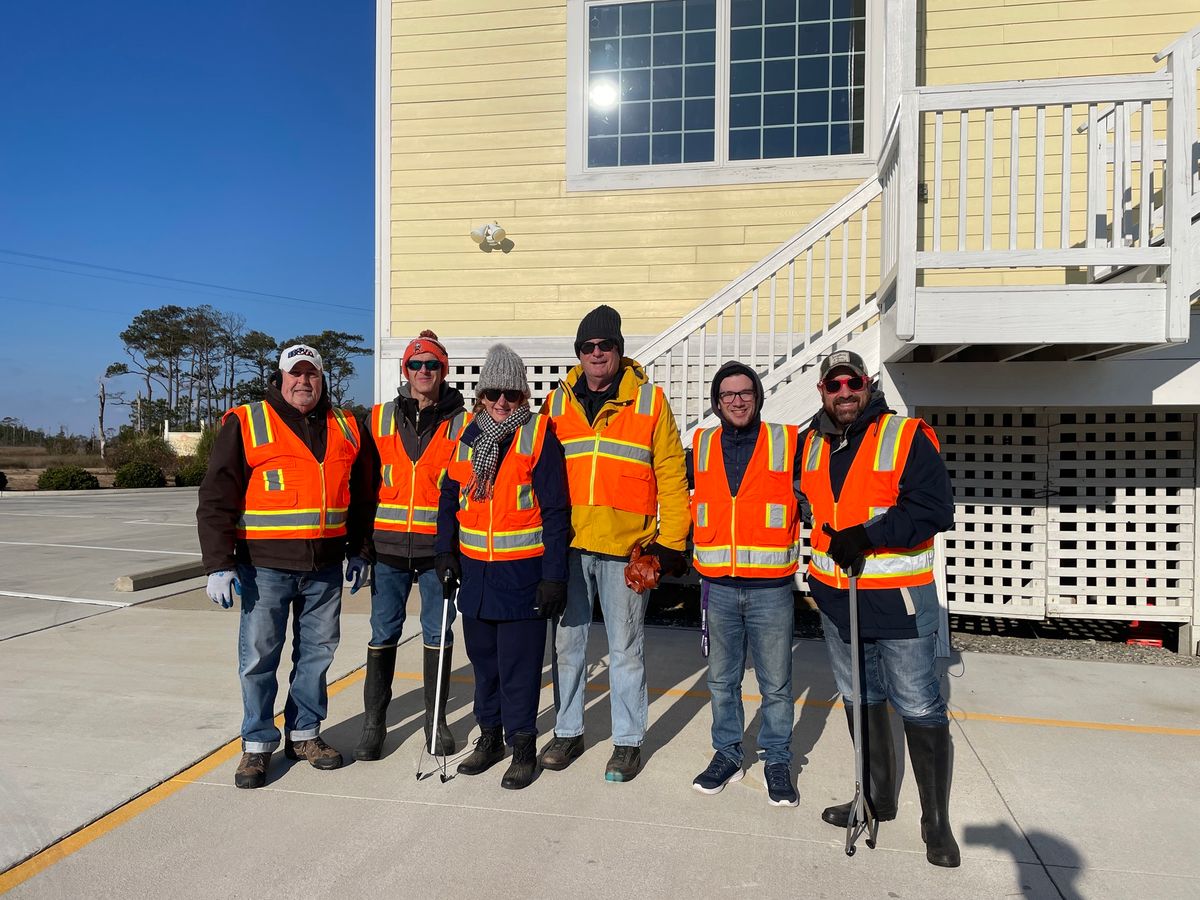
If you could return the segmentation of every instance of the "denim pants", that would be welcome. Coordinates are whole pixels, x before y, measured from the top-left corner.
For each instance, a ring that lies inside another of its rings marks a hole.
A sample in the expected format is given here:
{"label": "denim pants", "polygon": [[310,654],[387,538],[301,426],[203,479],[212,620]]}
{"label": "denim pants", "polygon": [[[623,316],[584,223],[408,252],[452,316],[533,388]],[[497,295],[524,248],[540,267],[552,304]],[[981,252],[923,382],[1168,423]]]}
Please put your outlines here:
{"label": "denim pants", "polygon": [[[376,563],[372,590],[370,625],[371,629],[370,648],[386,648],[396,646],[400,640],[406,617],[406,605],[414,579],[417,584],[420,596],[420,621],[424,645],[435,648],[440,647],[443,604],[443,588],[433,567],[415,574],[412,570],[395,568],[383,563]],[[455,604],[448,604],[446,646],[453,645],[452,625],[456,616]]]}
{"label": "denim pants", "polygon": [[584,697],[586,677],[586,651],[594,601],[598,597],[604,618],[609,648],[609,680],[613,744],[617,746],[641,746],[647,726],[648,708],[644,660],[644,620],[649,592],[639,594],[630,590],[624,580],[625,561],[571,548],[568,560],[568,593],[566,610],[555,627],[554,683],[557,717],[554,734],[564,738],[578,736],[584,732]]}
{"label": "denim pants", "polygon": [[326,675],[339,641],[343,569],[339,563],[313,573],[240,565],[236,568],[241,585],[241,609],[239,635],[239,671],[243,698],[244,716],[241,731],[244,752],[272,752],[279,746],[280,734],[274,723],[274,705],[277,692],[277,672],[287,633],[289,609],[292,614],[292,665],[284,714],[286,734],[293,742],[317,737],[328,708]]}
{"label": "denim pants", "polygon": [[792,647],[794,616],[792,589],[790,585],[753,589],[703,582],[708,599],[709,654],[707,681],[710,693],[713,719],[711,732],[713,749],[739,764],[743,761],[742,740],[745,728],[742,684],[748,649],[752,655],[761,698],[761,721],[757,742],[768,764],[790,764],[792,757],[790,748],[794,716],[794,697],[792,693]]}
{"label": "denim pants", "polygon": [[[941,692],[936,663],[936,632],[927,636],[899,639],[880,639],[859,641],[863,657],[863,668],[860,673],[866,704],[876,704],[890,701],[897,713],[907,722],[924,726],[944,725],[948,723],[946,704]],[[832,669],[838,689],[845,702],[854,703],[851,645],[839,637],[836,624],[822,613],[821,618]]]}
{"label": "denim pants", "polygon": [[463,638],[475,675],[474,715],[481,728],[490,728],[502,724],[507,743],[511,745],[517,733],[537,734],[536,724],[542,680],[542,669],[546,642],[547,620],[543,618],[505,621],[484,620],[463,615]]}

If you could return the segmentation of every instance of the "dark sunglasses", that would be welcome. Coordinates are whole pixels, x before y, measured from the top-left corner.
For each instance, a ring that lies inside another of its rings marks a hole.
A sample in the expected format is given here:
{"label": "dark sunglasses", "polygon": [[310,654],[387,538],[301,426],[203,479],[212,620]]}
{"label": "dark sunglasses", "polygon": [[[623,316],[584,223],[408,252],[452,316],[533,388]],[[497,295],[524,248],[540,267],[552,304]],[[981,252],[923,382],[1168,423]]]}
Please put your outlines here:
{"label": "dark sunglasses", "polygon": [[441,363],[438,359],[422,360],[410,359],[406,364],[409,371],[418,372],[423,368],[428,372],[432,372],[439,371],[442,367]]}
{"label": "dark sunglasses", "polygon": [[494,402],[498,401],[502,394],[509,403],[516,403],[522,400],[524,396],[523,391],[511,389],[500,390],[502,389],[489,388],[481,391],[481,395],[490,402]]}
{"label": "dark sunglasses", "polygon": [[832,377],[822,380],[821,385],[826,393],[834,394],[838,393],[844,384],[850,391],[855,392],[863,390],[866,385],[867,380],[863,377],[858,375],[851,375],[849,376],[842,376]]}
{"label": "dark sunglasses", "polygon": [[588,341],[581,344],[579,350],[580,355],[584,356],[591,355],[597,348],[601,351],[606,353],[615,349],[617,345],[615,341],[607,339],[596,341]]}

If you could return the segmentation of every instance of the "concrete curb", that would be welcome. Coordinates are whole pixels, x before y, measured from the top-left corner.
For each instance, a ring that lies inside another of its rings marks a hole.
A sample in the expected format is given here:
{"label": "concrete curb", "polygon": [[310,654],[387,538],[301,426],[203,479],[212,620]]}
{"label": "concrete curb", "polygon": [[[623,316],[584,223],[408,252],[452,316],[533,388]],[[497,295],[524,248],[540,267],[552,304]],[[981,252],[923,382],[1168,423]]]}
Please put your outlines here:
{"label": "concrete curb", "polygon": [[114,590],[121,592],[134,592],[192,578],[204,577],[205,573],[202,561],[190,561],[169,566],[128,575],[119,576],[114,582]]}

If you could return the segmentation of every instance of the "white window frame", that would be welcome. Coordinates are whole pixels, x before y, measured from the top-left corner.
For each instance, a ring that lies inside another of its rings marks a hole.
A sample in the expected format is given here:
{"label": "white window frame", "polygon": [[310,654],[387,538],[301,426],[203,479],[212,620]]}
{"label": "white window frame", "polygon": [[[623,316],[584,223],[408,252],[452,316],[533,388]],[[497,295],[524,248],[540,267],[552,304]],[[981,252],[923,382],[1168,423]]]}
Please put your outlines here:
{"label": "white window frame", "polygon": [[882,139],[885,68],[885,0],[867,0],[866,47],[864,97],[863,153],[778,160],[729,161],[728,156],[728,70],[730,31],[730,1],[716,1],[716,38],[717,42],[715,131],[714,162],[669,164],[589,169],[587,165],[588,49],[588,7],[654,0],[567,0],[567,85],[566,186],[568,191],[593,191],[617,189],[687,187],[736,184],[836,180],[860,180],[874,173]]}

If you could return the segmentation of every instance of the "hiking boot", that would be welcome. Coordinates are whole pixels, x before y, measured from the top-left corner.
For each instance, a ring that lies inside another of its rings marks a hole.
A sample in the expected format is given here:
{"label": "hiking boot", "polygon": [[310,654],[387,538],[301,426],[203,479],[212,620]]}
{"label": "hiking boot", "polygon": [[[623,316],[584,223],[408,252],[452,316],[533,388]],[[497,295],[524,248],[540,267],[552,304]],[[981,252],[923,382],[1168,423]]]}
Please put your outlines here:
{"label": "hiking boot", "polygon": [[764,783],[768,792],[768,801],[771,805],[778,806],[797,807],[799,800],[798,795],[792,782],[790,767],[784,763],[766,764],[764,774]]}
{"label": "hiking boot", "polygon": [[[881,822],[895,819],[897,814],[896,764],[889,711],[886,703],[863,705],[863,772],[865,799],[873,811],[876,820]],[[821,814],[823,821],[840,828],[847,827],[852,803],[829,806]],[[846,703],[845,712],[850,733],[853,738],[853,705]]]}
{"label": "hiking boot", "polygon": [[397,647],[368,648],[364,688],[364,711],[363,730],[358,744],[353,751],[354,759],[362,761],[371,761],[380,759],[386,732],[386,712],[391,699],[391,685],[393,680]]}
{"label": "hiking boot", "polygon": [[502,736],[502,726],[481,727],[480,737],[475,741],[475,748],[469,756],[458,765],[457,772],[464,775],[473,776],[484,772],[503,759],[505,755],[505,747]]}
{"label": "hiking boot", "polygon": [[624,782],[631,781],[639,773],[641,766],[641,760],[640,747],[624,746],[614,746],[614,750],[607,764],[605,774],[605,780],[611,782]]}
{"label": "hiking boot", "polygon": [[510,766],[502,778],[501,787],[505,789],[518,790],[525,788],[532,782],[537,767],[535,739],[535,734],[522,732],[513,736],[513,754]]}
{"label": "hiking boot", "polygon": [[252,789],[264,786],[271,756],[271,752],[244,752],[235,773],[235,786],[239,788]]}
{"label": "hiking boot", "polygon": [[693,779],[692,785],[695,790],[703,794],[714,795],[722,791],[725,786],[741,780],[745,774],[740,764],[721,753],[716,752],[706,770]]}
{"label": "hiking boot", "polygon": [[555,771],[563,770],[569,766],[572,761],[582,755],[585,746],[583,735],[566,738],[556,736],[542,750],[537,761],[542,768]]}
{"label": "hiking boot", "polygon": [[321,770],[331,770],[339,768],[343,765],[343,758],[339,752],[324,742],[319,735],[311,739],[293,742],[290,738],[285,741],[285,756],[292,760],[306,759],[313,768]]}

